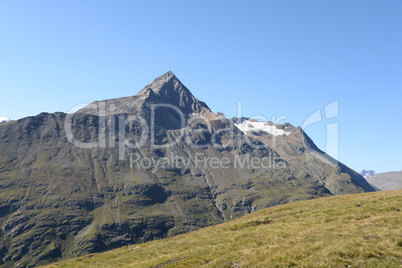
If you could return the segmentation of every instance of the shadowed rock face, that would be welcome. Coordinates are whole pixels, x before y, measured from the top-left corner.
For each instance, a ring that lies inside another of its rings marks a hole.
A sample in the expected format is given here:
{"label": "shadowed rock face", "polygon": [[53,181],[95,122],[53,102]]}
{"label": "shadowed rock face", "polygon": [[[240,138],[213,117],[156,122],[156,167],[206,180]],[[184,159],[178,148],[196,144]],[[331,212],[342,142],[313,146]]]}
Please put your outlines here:
{"label": "shadowed rock face", "polygon": [[[234,122],[218,114],[212,113],[206,104],[196,99],[173,73],[169,72],[155,80],[134,96],[93,103],[73,115],[44,113],[0,125],[0,265],[4,267],[37,265],[94,252],[98,252],[126,245],[174,235],[232,219],[262,208],[288,202],[345,193],[354,193],[374,190],[362,177],[342,164],[336,162],[319,150],[301,129],[290,125],[277,127],[286,128],[292,133],[288,136],[273,136],[268,133],[243,133],[234,126]],[[263,164],[258,166],[250,164],[251,159],[264,159]],[[88,148],[79,148],[77,141],[83,144],[98,143]],[[155,105],[168,103],[179,110],[160,106],[155,109]],[[143,142],[141,147],[127,146]],[[224,160],[218,164],[211,159]],[[146,136],[146,129],[153,133]]]}

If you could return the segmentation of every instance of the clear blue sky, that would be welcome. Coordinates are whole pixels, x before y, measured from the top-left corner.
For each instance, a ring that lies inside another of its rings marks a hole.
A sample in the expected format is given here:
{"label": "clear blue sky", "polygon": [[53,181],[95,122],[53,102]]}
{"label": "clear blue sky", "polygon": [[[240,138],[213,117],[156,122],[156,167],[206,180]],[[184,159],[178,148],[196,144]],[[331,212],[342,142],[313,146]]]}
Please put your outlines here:
{"label": "clear blue sky", "polygon": [[402,0],[381,0],[251,1],[154,1],[47,0],[23,1],[1,0],[0,8],[0,115],[14,119],[45,112],[67,111],[76,104],[117,97],[133,95],[158,76],[171,69],[198,99],[206,102],[212,110],[235,116],[237,101],[243,101],[243,116],[263,115],[267,117],[285,115],[290,123],[300,126],[310,114],[335,100],[339,100],[339,117],[308,127],[306,131],[321,149],[325,148],[325,123],[339,121],[339,160],[356,170],[371,169],[382,172],[402,169],[402,121]]}

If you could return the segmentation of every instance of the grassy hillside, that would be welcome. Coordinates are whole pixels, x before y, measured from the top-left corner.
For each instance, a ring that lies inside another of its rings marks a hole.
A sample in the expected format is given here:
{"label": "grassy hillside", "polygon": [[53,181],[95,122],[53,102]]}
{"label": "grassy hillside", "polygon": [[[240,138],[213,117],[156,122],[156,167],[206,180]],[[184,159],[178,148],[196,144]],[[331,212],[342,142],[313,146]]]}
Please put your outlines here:
{"label": "grassy hillside", "polygon": [[402,267],[402,190],[337,196],[281,205],[255,212],[233,221],[166,239],[130,246],[99,254],[94,254],[53,264],[47,267],[186,267],[191,266],[220,267],[287,267],[294,266],[317,267],[329,266],[334,267]]}

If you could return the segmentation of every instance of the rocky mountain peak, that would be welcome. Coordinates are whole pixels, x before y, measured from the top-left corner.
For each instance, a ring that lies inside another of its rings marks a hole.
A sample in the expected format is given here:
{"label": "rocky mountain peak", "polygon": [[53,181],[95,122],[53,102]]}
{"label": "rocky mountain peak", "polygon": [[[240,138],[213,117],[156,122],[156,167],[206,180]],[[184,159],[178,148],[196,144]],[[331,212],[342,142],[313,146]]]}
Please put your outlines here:
{"label": "rocky mountain peak", "polygon": [[[142,114],[141,110],[153,103],[174,105],[173,106],[181,110],[184,114],[199,113],[212,113],[205,103],[196,99],[192,93],[181,82],[170,70],[168,72],[158,77],[140,91],[135,96],[124,97],[94,102],[80,110],[79,113],[92,114],[98,115],[97,105],[102,102],[106,104],[106,115],[125,114]],[[113,107],[113,110],[108,109],[108,107]]]}
{"label": "rocky mountain peak", "polygon": [[152,90],[155,94],[159,95],[169,93],[182,93],[184,90],[187,93],[191,94],[189,91],[174,74],[170,71],[168,71],[168,72],[156,78],[148,85],[142,90],[137,94],[141,95],[150,90]]}
{"label": "rocky mountain peak", "polygon": [[376,173],[374,170],[362,170],[360,173],[361,177],[362,176],[366,179],[367,179],[377,174]]}
{"label": "rocky mountain peak", "polygon": [[152,83],[148,86],[152,86],[152,88],[156,89],[163,85],[163,84],[167,83],[171,80],[175,80],[179,82],[180,82],[173,72],[169,71],[164,74],[154,79]]}
{"label": "rocky mountain peak", "polygon": [[[276,124],[241,118],[233,123],[240,124],[249,121],[246,126],[263,131],[239,131],[221,114],[213,114],[204,103],[196,99],[171,71],[156,79],[135,96],[93,102],[73,115],[62,113],[44,113],[0,125],[0,222],[0,267],[23,267],[44,265],[50,262],[174,235],[236,218],[252,211],[283,203],[347,193],[375,191],[361,176],[341,163],[336,162],[319,150],[303,131],[288,124]],[[151,130],[146,133],[142,118]],[[178,109],[167,106],[154,104],[169,104]],[[199,115],[209,120],[208,124]],[[140,122],[131,114],[141,118]],[[177,109],[186,114],[179,114]]]}
{"label": "rocky mountain peak", "polygon": [[160,76],[153,80],[153,82],[148,85],[136,95],[142,95],[149,96],[155,100],[159,103],[165,103],[173,105],[181,109],[183,112],[188,113],[200,112],[204,109],[210,110],[206,104],[196,99],[186,86],[184,86],[180,80],[175,76],[173,72],[169,71],[168,72]]}

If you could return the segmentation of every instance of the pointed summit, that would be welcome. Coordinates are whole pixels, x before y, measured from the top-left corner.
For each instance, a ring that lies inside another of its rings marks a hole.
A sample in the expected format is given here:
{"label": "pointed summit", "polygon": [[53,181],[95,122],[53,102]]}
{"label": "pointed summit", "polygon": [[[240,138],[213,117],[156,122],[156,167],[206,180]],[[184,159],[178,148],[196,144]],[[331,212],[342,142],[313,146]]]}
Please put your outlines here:
{"label": "pointed summit", "polygon": [[[211,112],[207,105],[203,102],[195,98],[192,94],[170,70],[168,72],[158,77],[134,96],[125,97],[100,101],[105,104],[106,110],[106,115],[125,114],[142,114],[141,110],[153,103],[166,104],[172,105],[180,109],[185,114]],[[96,101],[78,111],[82,113],[98,115],[99,113],[98,105],[100,102]]]}
{"label": "pointed summit", "polygon": [[173,72],[169,71],[164,74],[156,78],[149,84],[143,89],[138,93],[140,93],[150,88],[156,93],[160,90],[160,88],[166,84],[172,83],[178,83],[182,84],[179,79],[175,76]]}
{"label": "pointed summit", "polygon": [[170,80],[175,80],[179,82],[180,82],[173,72],[169,71],[164,74],[156,78],[148,85],[142,90],[138,93],[141,93],[145,91],[149,88],[152,88],[154,92],[157,92],[160,87],[164,85],[162,84],[169,83]]}
{"label": "pointed summit", "polygon": [[175,76],[173,72],[169,71],[164,74],[160,76],[153,80],[154,81],[150,84],[152,84],[156,85],[165,83],[169,81],[170,79],[174,79],[178,80],[176,76]]}
{"label": "pointed summit", "polygon": [[140,95],[144,94],[147,92],[151,91],[155,94],[158,99],[158,102],[170,104],[175,106],[182,110],[183,112],[188,113],[200,112],[204,109],[210,111],[208,107],[205,103],[198,100],[192,94],[170,70],[168,72],[154,79],[152,83],[148,85],[142,90],[137,94]]}
{"label": "pointed summit", "polygon": [[155,93],[157,93],[167,84],[171,84],[174,86],[179,86],[179,85],[184,87],[184,86],[180,81],[174,74],[173,72],[169,71],[168,72],[156,78],[148,85],[142,90],[139,93],[146,91],[148,89],[153,89],[151,90]]}

